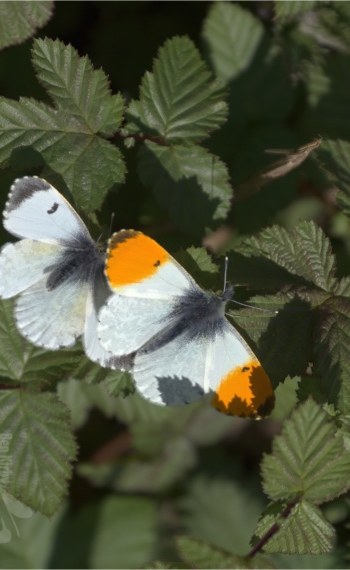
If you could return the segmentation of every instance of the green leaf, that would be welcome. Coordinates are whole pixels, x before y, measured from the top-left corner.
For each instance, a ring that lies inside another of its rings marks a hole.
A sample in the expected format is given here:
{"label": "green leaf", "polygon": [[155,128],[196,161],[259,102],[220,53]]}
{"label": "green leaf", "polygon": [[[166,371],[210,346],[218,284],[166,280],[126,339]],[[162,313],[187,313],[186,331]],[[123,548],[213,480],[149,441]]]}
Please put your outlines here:
{"label": "green leaf", "polygon": [[306,11],[312,10],[317,4],[317,0],[297,0],[291,1],[279,0],[275,0],[274,3],[277,22],[281,20],[284,21],[291,19],[300,14]]}
{"label": "green leaf", "polygon": [[11,477],[6,483],[5,487],[7,491],[35,510],[50,516],[56,511],[67,491],[67,482],[71,472],[70,462],[74,461],[76,454],[76,447],[69,423],[69,411],[57,398],[54,394],[47,393],[37,394],[21,390],[9,390],[0,393],[1,407],[0,418],[1,432],[11,434],[7,453],[11,460]]}
{"label": "green leaf", "polygon": [[97,518],[93,539],[90,545],[91,559],[91,568],[138,568],[143,567],[151,560],[156,548],[158,540],[157,531],[157,512],[155,502],[145,497],[133,497],[111,496],[104,500]]}
{"label": "green leaf", "polygon": [[321,387],[322,391],[327,394],[328,401],[334,403],[341,410],[345,413],[350,410],[350,302],[350,298],[340,297],[334,297],[324,304],[319,312],[317,327],[317,336],[315,340],[315,353],[317,360],[317,370],[321,376],[322,380]]}
{"label": "green leaf", "polygon": [[[70,190],[79,206],[89,212],[100,207],[107,192],[112,186],[124,180],[125,167],[120,151],[101,136],[97,136],[99,128],[109,134],[118,126],[121,116],[121,99],[117,96],[110,97],[105,76],[101,71],[93,71],[91,65],[85,57],[81,61],[71,46],[65,46],[60,42],[46,39],[36,42],[33,54],[33,63],[39,71],[39,77],[49,89],[58,104],[56,109],[30,99],[22,98],[19,102],[0,98],[0,131],[3,143],[0,152],[0,165],[4,167],[8,166],[13,152],[24,147],[30,147],[42,156],[47,165],[61,177]],[[95,93],[84,93],[85,88],[93,89]],[[67,84],[69,76],[71,83]]]}
{"label": "green leaf", "polygon": [[326,169],[330,181],[338,187],[340,191],[337,196],[337,200],[340,206],[346,215],[350,217],[350,143],[339,139],[334,141],[330,140],[323,141],[321,146],[317,152],[317,156],[320,161],[322,167]]}
{"label": "green leaf", "polygon": [[333,52],[331,57],[310,59],[304,63],[304,75],[309,104],[299,119],[304,132],[310,136],[310,132],[315,136],[321,133],[325,137],[345,139],[350,139],[350,104],[349,87],[346,79],[350,61],[350,54]]}
{"label": "green leaf", "polygon": [[202,542],[186,536],[177,536],[176,541],[182,559],[185,561],[189,568],[206,568],[235,569],[268,568],[273,568],[267,562],[265,557],[250,559],[238,556],[230,555],[225,552],[215,548],[209,544]]}
{"label": "green leaf", "polygon": [[0,4],[0,49],[23,42],[29,37],[35,34],[38,28],[43,27],[51,17],[54,3],[50,0],[32,1],[25,0],[15,2],[3,0]]}
{"label": "green leaf", "polygon": [[324,554],[330,551],[334,544],[335,530],[325,518],[319,508],[305,500],[295,505],[286,518],[279,517],[284,510],[285,505],[273,504],[268,507],[258,524],[255,533],[261,538],[276,522],[279,528],[272,536],[264,546],[264,551],[270,553],[278,552],[289,554]]}
{"label": "green leaf", "polygon": [[102,412],[106,417],[111,418],[116,416],[115,398],[110,393],[104,381],[97,385],[89,384],[84,381],[79,381],[71,378],[58,384],[57,390],[60,400],[70,409],[73,424],[76,428],[81,427],[85,422],[92,407],[96,408]]}
{"label": "green leaf", "polygon": [[[256,307],[270,311],[279,310],[277,315],[252,309],[241,309],[236,315],[230,310],[230,314],[234,320],[234,325],[244,336],[248,336],[248,342],[261,361],[275,387],[289,375],[303,374],[312,358],[312,336],[314,321],[314,316],[309,302],[291,293],[264,297],[260,296],[249,299],[249,303]],[[251,339],[255,342],[257,346],[252,345]]]}
{"label": "green leaf", "polygon": [[127,112],[128,128],[131,133],[137,133],[141,132],[174,143],[197,142],[207,137],[211,131],[218,128],[225,120],[227,113],[227,105],[223,100],[225,92],[221,83],[213,78],[192,41],[185,37],[175,37],[166,41],[163,47],[159,49],[158,58],[154,60],[153,73],[147,72],[143,78],[140,91],[140,102],[132,101]]}
{"label": "green leaf", "polygon": [[37,39],[34,43],[32,53],[34,66],[39,80],[51,96],[57,108],[68,116],[74,118],[80,122],[84,121],[86,128],[93,133],[102,132],[106,135],[112,135],[120,126],[123,119],[124,103],[120,94],[111,96],[108,79],[102,70],[94,70],[88,57],[79,57],[78,53],[70,46],[66,46],[58,40],[52,41]]}
{"label": "green leaf", "polygon": [[56,351],[47,351],[41,348],[35,346],[25,340],[18,332],[14,322],[13,313],[13,300],[0,300],[0,344],[1,348],[0,357],[0,376],[10,380],[14,380],[18,382],[39,382],[41,383],[56,380],[58,375],[62,377],[63,373],[71,369],[72,365],[76,364],[81,357],[81,352],[76,349],[67,349]]}
{"label": "green leaf", "polygon": [[242,247],[239,248],[243,253],[253,255],[258,252],[285,269],[291,274],[300,278],[299,284],[310,282],[323,291],[332,291],[336,283],[334,276],[335,268],[335,259],[331,252],[330,242],[321,229],[313,222],[302,222],[290,233],[278,226],[273,226],[265,230],[257,237],[249,238],[243,241]]}
{"label": "green leaf", "polygon": [[264,28],[261,22],[248,11],[244,9],[239,5],[226,2],[213,3],[204,24],[202,34],[208,58],[217,76],[221,79],[227,82],[233,79],[243,71],[249,67],[262,39],[264,32]]}
{"label": "green leaf", "polygon": [[170,218],[182,231],[192,235],[202,235],[207,226],[211,227],[213,223],[226,217],[229,209],[232,195],[227,168],[222,161],[203,148],[195,146],[189,148],[179,145],[170,147],[160,146],[149,141],[140,150],[139,154],[140,158],[138,169],[139,175],[143,184],[152,188],[159,205],[167,211]]}
{"label": "green leaf", "polygon": [[249,542],[262,507],[262,497],[256,493],[256,487],[247,480],[242,484],[223,478],[211,479],[200,473],[191,483],[185,496],[180,503],[183,525],[187,532],[195,538],[201,540],[234,555],[246,556],[250,550]]}
{"label": "green leaf", "polygon": [[296,406],[298,402],[297,390],[300,381],[300,377],[296,377],[292,378],[288,376],[283,383],[284,384],[280,383],[277,387],[275,391],[275,399],[276,397],[275,407],[270,417],[271,419],[276,420],[283,420],[289,416],[291,412]]}
{"label": "green leaf", "polygon": [[2,522],[2,529],[7,528],[10,532],[9,541],[6,543],[1,543],[1,568],[33,568],[50,568],[49,561],[51,557],[52,546],[56,539],[59,526],[62,521],[62,511],[59,511],[49,519],[39,513],[32,513],[31,516],[24,518],[19,518],[12,513],[11,519],[8,513],[1,512]]}
{"label": "green leaf", "polygon": [[[175,253],[174,258],[186,269],[199,285],[206,289],[212,289],[216,283],[218,278],[218,266],[212,261],[212,257],[208,253],[205,248],[199,248],[191,247],[186,250],[181,250]],[[223,283],[223,277],[220,282]]]}
{"label": "green leaf", "polygon": [[347,490],[349,486],[348,475],[350,467],[350,456],[346,452],[341,438],[336,437],[336,427],[328,421],[328,416],[319,406],[309,399],[294,411],[290,419],[285,421],[281,435],[274,438],[271,455],[266,455],[262,463],[263,485],[265,491],[272,500],[294,501],[299,496],[315,503],[321,503],[332,499]]}

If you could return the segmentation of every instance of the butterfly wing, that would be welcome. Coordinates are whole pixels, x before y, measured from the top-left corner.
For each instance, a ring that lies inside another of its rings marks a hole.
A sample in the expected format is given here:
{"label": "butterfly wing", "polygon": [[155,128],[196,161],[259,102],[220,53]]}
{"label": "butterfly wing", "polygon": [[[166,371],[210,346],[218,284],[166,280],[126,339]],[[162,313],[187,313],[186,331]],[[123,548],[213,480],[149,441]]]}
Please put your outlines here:
{"label": "butterfly wing", "polygon": [[114,292],[100,312],[99,337],[105,349],[118,356],[136,351],[145,343],[159,334],[170,325],[167,319],[176,300],[190,287],[199,288],[190,276],[163,248],[152,239],[139,232],[135,232],[131,230],[123,230],[111,238],[107,255],[106,269],[107,281]]}
{"label": "butterfly wing", "polygon": [[77,235],[81,234],[90,237],[87,228],[78,215],[64,197],[50,184],[44,180],[36,177],[23,177],[14,181],[10,191],[3,215],[3,226],[13,235],[20,238],[29,238],[43,241],[47,243],[64,243],[68,240],[74,240]]}
{"label": "butterfly wing", "polygon": [[130,370],[132,363],[132,358],[125,356],[119,358],[114,355],[103,347],[98,337],[97,331],[98,319],[98,313],[105,304],[107,300],[111,295],[111,291],[107,285],[103,272],[97,268],[95,276],[94,286],[89,291],[87,296],[85,322],[83,338],[83,342],[85,353],[90,359],[104,367],[109,368],[125,370]]}
{"label": "butterfly wing", "polygon": [[136,355],[133,373],[136,387],[145,398],[157,404],[176,405],[190,403],[205,394],[211,394],[211,404],[222,412],[243,417],[260,417],[270,413],[274,403],[274,396],[270,381],[260,363],[238,332],[223,318],[222,329],[210,337],[197,334],[188,335],[186,331],[172,340],[149,352],[140,350]]}
{"label": "butterfly wing", "polygon": [[44,278],[46,268],[56,264],[62,251],[62,246],[55,244],[49,244],[28,239],[13,243],[8,243],[3,246],[0,253],[0,297],[4,299],[13,297]]}

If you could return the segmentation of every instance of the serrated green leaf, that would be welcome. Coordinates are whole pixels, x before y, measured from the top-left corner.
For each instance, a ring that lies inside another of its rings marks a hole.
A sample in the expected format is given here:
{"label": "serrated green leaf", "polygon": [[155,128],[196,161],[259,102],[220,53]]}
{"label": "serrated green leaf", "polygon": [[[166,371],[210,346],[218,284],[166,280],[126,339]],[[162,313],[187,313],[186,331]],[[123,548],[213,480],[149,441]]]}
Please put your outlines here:
{"label": "serrated green leaf", "polygon": [[0,416],[1,432],[10,434],[8,455],[11,459],[11,477],[4,485],[6,490],[32,508],[48,516],[52,515],[57,509],[67,491],[67,481],[71,472],[70,462],[74,460],[76,453],[76,446],[69,423],[69,411],[57,398],[54,394],[47,393],[35,394],[21,390],[0,392],[1,409]]}
{"label": "serrated green leaf", "polygon": [[291,19],[301,13],[312,10],[317,3],[317,0],[299,0],[289,1],[279,0],[275,0],[274,3],[275,9],[276,19],[284,21]]}
{"label": "serrated green leaf", "polygon": [[155,552],[158,538],[157,533],[157,514],[155,502],[145,497],[133,497],[111,496],[104,500],[97,518],[93,539],[90,548],[91,556],[90,560],[91,568],[140,568],[149,562]]}
{"label": "serrated green leaf", "polygon": [[262,508],[262,497],[256,493],[256,488],[247,479],[244,485],[224,478],[211,479],[201,474],[192,481],[185,496],[180,504],[182,515],[182,520],[184,527],[190,535],[225,551],[240,556],[246,556],[250,550],[249,542],[258,517]]}
{"label": "serrated green leaf", "polygon": [[194,235],[202,235],[206,227],[221,219],[225,218],[228,212],[232,195],[227,168],[222,161],[203,148],[198,146],[187,147],[179,145],[170,147],[160,146],[154,143],[148,142],[139,150],[139,159],[138,172],[143,184],[152,188],[159,205],[167,211],[170,218],[182,231]]}
{"label": "serrated green leaf", "polygon": [[225,81],[230,81],[243,71],[248,68],[256,52],[264,34],[264,28],[261,22],[250,12],[244,9],[239,5],[226,2],[217,2],[212,5],[204,23],[202,35],[209,60],[217,76]]}
{"label": "serrated green leaf", "polygon": [[235,313],[229,311],[239,332],[244,331],[258,346],[251,346],[262,363],[275,387],[289,375],[298,375],[304,373],[312,357],[312,334],[314,322],[314,316],[309,302],[293,294],[287,295],[279,294],[274,296],[256,297],[250,299],[249,303],[256,307],[270,311],[276,310],[280,311],[277,315],[252,309],[242,309]]}
{"label": "serrated green leaf", "polygon": [[215,548],[209,544],[196,540],[191,537],[183,536],[177,536],[176,542],[181,557],[190,568],[217,568],[224,569],[228,568],[233,569],[274,568],[267,563],[265,558],[261,557],[253,560],[239,556],[230,555],[225,552]]}
{"label": "serrated green leaf", "polygon": [[86,127],[94,133],[102,132],[106,135],[111,135],[118,129],[123,119],[124,103],[120,94],[111,96],[108,79],[102,70],[94,70],[88,57],[79,57],[78,53],[70,45],[66,46],[58,40],[52,41],[37,39],[34,43],[32,53],[34,66],[39,80],[50,94],[58,109],[64,112],[66,116],[74,118],[80,122],[85,121]]}
{"label": "serrated green leaf", "polygon": [[259,253],[287,270],[291,275],[295,275],[301,278],[299,284],[310,282],[323,291],[332,291],[336,284],[334,276],[335,266],[335,259],[331,252],[330,242],[321,229],[313,222],[303,221],[290,233],[281,227],[273,226],[262,232],[258,237],[245,239],[239,249],[244,253],[252,255]]}
{"label": "serrated green leaf", "polygon": [[350,335],[350,299],[343,297],[333,297],[323,304],[318,313],[317,328],[317,335],[315,338],[315,354],[317,358],[317,370],[322,378],[322,382],[321,386],[322,390],[327,396],[328,401],[335,404],[343,413],[350,411],[350,347],[349,343]]}
{"label": "serrated green leaf", "polygon": [[17,1],[16,2],[3,0],[0,4],[0,49],[12,45],[17,44],[22,42],[35,33],[37,29],[45,25],[51,17],[53,9],[53,2],[49,0],[41,0],[40,2],[27,0]]}
{"label": "serrated green leaf", "polygon": [[332,548],[334,544],[335,530],[325,518],[319,508],[304,500],[295,505],[286,518],[278,516],[282,514],[285,506],[273,504],[268,507],[258,524],[255,533],[261,538],[276,522],[279,528],[272,536],[264,546],[264,552],[273,553],[277,552],[289,554],[323,554],[329,552]]}
{"label": "serrated green leaf", "polygon": [[[199,248],[191,247],[186,250],[180,250],[174,254],[174,258],[186,269],[199,285],[207,289],[212,289],[218,278],[218,266],[213,262],[211,257],[207,252],[205,248]],[[222,283],[223,285],[223,278]]]}
{"label": "serrated green leaf", "polygon": [[350,216],[350,142],[339,140],[327,140],[323,141],[321,147],[318,149],[317,154],[323,168],[325,168],[331,182],[337,186],[341,191],[337,196],[337,200],[340,206],[346,215]]}
{"label": "serrated green leaf", "polygon": [[273,442],[272,454],[265,456],[262,463],[263,485],[265,491],[272,500],[280,500],[293,501],[299,496],[315,503],[321,503],[332,499],[347,490],[349,486],[348,475],[350,467],[350,457],[346,452],[341,438],[335,437],[336,429],[334,425],[328,421],[327,415],[319,406],[309,399],[294,412],[289,420],[285,421],[281,436],[276,436]]}
{"label": "serrated green leaf", "polygon": [[18,332],[14,322],[13,313],[13,300],[0,300],[0,376],[18,382],[47,382],[55,380],[60,377],[79,361],[82,352],[74,348],[55,351],[47,351],[42,348],[37,347],[25,340]]}
{"label": "serrated green leaf", "polygon": [[195,143],[207,137],[211,131],[218,128],[226,119],[227,111],[227,105],[224,101],[225,91],[222,84],[213,78],[192,41],[185,37],[175,37],[166,41],[163,47],[159,49],[158,58],[154,60],[153,73],[147,72],[142,81],[140,92],[140,102],[132,101],[127,112],[128,128],[131,133],[143,132],[154,137],[159,137],[168,142],[188,142]]}
{"label": "serrated green leaf", "polygon": [[[54,80],[47,70],[43,72],[43,60],[35,61],[40,69],[40,75],[45,77],[46,82],[52,89],[62,108],[55,109],[34,100],[22,98],[19,102],[0,98],[0,131],[3,143],[0,152],[0,165],[4,167],[9,165],[13,152],[24,147],[29,147],[41,155],[46,164],[61,177],[70,190],[79,206],[89,212],[100,207],[107,191],[114,185],[124,181],[125,167],[120,150],[91,130],[92,123],[91,114],[95,111],[97,117],[95,125],[109,133],[107,122],[111,121],[112,130],[120,121],[120,112],[118,100],[108,95],[105,76],[98,72],[93,72],[90,65],[82,76],[82,64],[72,48],[64,48],[60,42],[55,43],[47,39],[36,45],[52,50],[55,56],[55,79],[59,78],[58,69],[72,77],[78,76],[75,86],[70,92],[52,86]],[[93,84],[96,89],[100,86],[98,97],[98,109],[93,105],[91,96],[86,101],[82,100],[82,91],[86,81]],[[64,61],[68,58],[71,68],[67,71],[64,67]],[[61,83],[67,78],[63,75]],[[66,114],[66,107],[71,111]],[[112,117],[117,110],[116,118]]]}
{"label": "serrated green leaf", "polygon": [[104,383],[110,395],[116,397],[125,397],[129,395],[134,393],[135,389],[132,376],[130,373],[118,370],[110,371],[104,380]]}

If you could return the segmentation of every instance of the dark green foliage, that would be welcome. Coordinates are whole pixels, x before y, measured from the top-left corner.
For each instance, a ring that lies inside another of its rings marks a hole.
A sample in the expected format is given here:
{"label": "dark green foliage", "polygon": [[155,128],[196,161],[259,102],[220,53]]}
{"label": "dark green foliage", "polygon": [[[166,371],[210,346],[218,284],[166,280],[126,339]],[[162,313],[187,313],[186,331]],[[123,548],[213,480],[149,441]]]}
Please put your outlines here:
{"label": "dark green foliage", "polygon": [[[80,341],[72,348],[48,353],[21,338],[13,321],[13,301],[0,302],[0,519],[1,568],[347,568],[349,559],[350,385],[350,121],[349,63],[350,11],[348,2],[224,2],[155,3],[145,2],[0,2],[0,10],[0,78],[0,174],[2,207],[14,177],[35,174],[46,178],[72,201],[94,236],[107,238],[112,210],[117,215],[114,229],[137,228],[157,239],[203,287],[221,293],[224,280],[224,253],[228,258],[228,282],[235,286],[234,299],[266,311],[228,303],[227,316],[264,364],[276,392],[276,406],[270,418],[258,422],[223,416],[204,400],[178,408],[157,407],[135,393],[132,374],[103,369],[85,358]],[[1,243],[12,240],[1,228]]]}

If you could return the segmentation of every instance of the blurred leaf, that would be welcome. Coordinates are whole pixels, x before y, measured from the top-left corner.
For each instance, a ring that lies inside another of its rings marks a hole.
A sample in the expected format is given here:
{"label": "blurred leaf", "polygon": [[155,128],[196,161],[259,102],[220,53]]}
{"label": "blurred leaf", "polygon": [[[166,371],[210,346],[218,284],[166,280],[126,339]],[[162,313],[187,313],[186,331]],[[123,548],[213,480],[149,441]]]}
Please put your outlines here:
{"label": "blurred leaf", "polygon": [[16,519],[16,525],[17,529],[7,520],[2,517],[2,524],[6,522],[11,530],[11,537],[8,543],[1,543],[1,556],[0,567],[5,569],[16,568],[49,568],[49,560],[53,542],[54,543],[58,527],[62,518],[63,513],[60,510],[49,519],[39,513],[33,513],[32,516],[26,519]]}
{"label": "blurred leaf", "polygon": [[281,20],[286,21],[293,18],[306,11],[312,10],[317,4],[317,0],[297,0],[291,1],[275,0],[274,3],[276,17],[277,21]]}
{"label": "blurred leaf", "polygon": [[320,139],[294,150],[266,150],[267,153],[281,154],[285,154],[285,158],[276,161],[252,175],[249,179],[236,185],[235,184],[236,200],[241,193],[246,197],[258,191],[259,189],[273,180],[283,176],[293,169],[298,167],[309,155],[310,153],[320,145],[322,139]]}
{"label": "blurred leaf", "polygon": [[272,454],[264,457],[262,464],[263,486],[265,491],[271,499],[276,500],[293,501],[300,496],[315,503],[320,503],[331,500],[348,489],[349,485],[348,476],[350,465],[350,457],[345,451],[341,438],[336,438],[336,427],[328,421],[327,414],[310,399],[298,407],[284,424],[281,436],[276,436],[273,441]]}
{"label": "blurred leaf", "polygon": [[186,561],[189,568],[212,568],[233,569],[274,568],[274,566],[269,565],[265,557],[258,557],[253,560],[239,556],[230,555],[225,552],[215,548],[209,544],[202,542],[186,536],[178,536],[176,540],[181,558]]}
{"label": "blurred leaf", "polygon": [[350,61],[350,55],[334,52],[331,58],[311,59],[304,63],[304,75],[309,105],[299,119],[303,132],[307,132],[309,136],[319,136],[320,132],[325,137],[350,139],[350,122],[348,118],[350,114],[350,104],[349,87],[346,79]]}
{"label": "blurred leaf", "polygon": [[258,48],[264,32],[264,28],[261,22],[248,11],[244,9],[239,5],[226,2],[218,2],[212,4],[207,17],[204,23],[202,34],[208,58],[217,76],[221,79],[228,82],[237,76],[244,70],[248,68]]}
{"label": "blurred leaf", "polygon": [[48,516],[52,515],[57,509],[67,491],[67,482],[71,472],[70,462],[74,461],[76,454],[76,447],[69,423],[69,413],[67,408],[59,401],[55,395],[48,393],[36,394],[21,390],[0,392],[1,407],[0,422],[2,432],[11,434],[8,455],[11,459],[11,477],[6,483],[6,490],[32,508]]}
{"label": "blurred leaf", "polygon": [[350,143],[339,139],[334,141],[330,140],[323,141],[321,146],[317,152],[317,156],[321,163],[322,167],[326,169],[328,175],[331,182],[338,187],[340,191],[337,196],[337,200],[344,213],[348,216],[350,216]]}
{"label": "blurred leaf", "polygon": [[294,507],[287,517],[279,517],[284,510],[285,505],[275,504],[271,504],[266,510],[259,522],[256,529],[256,535],[260,537],[266,534],[277,521],[278,529],[272,536],[264,546],[264,551],[269,553],[278,552],[289,554],[322,554],[328,552],[332,549],[334,543],[335,533],[334,529],[325,518],[319,508],[305,500],[303,500]]}
{"label": "blurred leaf", "polygon": [[140,568],[147,564],[155,553],[158,540],[157,523],[157,512],[155,502],[145,497],[132,497],[112,496],[106,498],[102,503],[91,544],[91,568]]}
{"label": "blurred leaf", "polygon": [[192,41],[185,37],[176,37],[166,41],[163,47],[159,49],[158,58],[154,60],[153,73],[147,72],[143,78],[140,91],[140,101],[132,101],[127,111],[128,127],[131,133],[141,132],[174,143],[198,142],[208,136],[210,131],[218,128],[226,118],[227,110],[227,105],[223,100],[225,92],[221,83],[213,78]]}
{"label": "blurred leaf", "polygon": [[141,181],[146,186],[152,188],[157,201],[162,208],[166,210],[171,220],[184,232],[193,235],[202,235],[206,226],[211,226],[219,220],[225,218],[228,212],[232,195],[232,189],[229,183],[227,168],[221,160],[209,153],[204,148],[197,146],[187,147],[179,145],[169,147],[161,146],[148,141],[139,151],[139,161],[138,170]]}
{"label": "blurred leaf", "polygon": [[115,398],[111,396],[105,384],[101,383],[97,385],[92,385],[85,382],[76,380],[69,378],[68,380],[58,383],[57,392],[60,399],[69,409],[71,413],[72,422],[75,428],[82,426],[85,422],[88,416],[90,410],[94,407],[98,409],[107,417],[115,417]]}
{"label": "blurred leaf", "polygon": [[52,14],[54,4],[51,0],[31,1],[25,0],[15,2],[3,0],[0,4],[0,49],[8,46],[17,44],[22,42],[36,33],[37,29],[43,27],[48,21]]}
{"label": "blurred leaf", "polygon": [[[30,99],[23,98],[18,102],[4,98],[0,99],[0,130],[4,141],[0,153],[0,163],[2,167],[8,166],[13,150],[27,145],[40,153],[49,167],[61,176],[73,195],[79,206],[89,212],[100,207],[107,191],[115,184],[122,182],[124,178],[125,168],[120,151],[103,138],[97,136],[99,130],[111,133],[107,123],[111,120],[111,128],[115,129],[121,118],[122,102],[119,96],[110,97],[106,76],[100,71],[94,71],[87,58],[79,59],[75,50],[70,46],[65,46],[60,41],[36,40],[33,52],[33,64],[38,70],[40,80],[49,87],[49,91],[58,104],[56,109]],[[99,92],[95,98],[86,97],[85,87]],[[89,177],[85,176],[88,167]]]}
{"label": "blurred leaf", "polygon": [[247,555],[250,550],[249,543],[256,521],[262,508],[262,498],[257,494],[256,488],[246,480],[244,485],[233,481],[222,478],[210,479],[200,474],[190,483],[187,494],[180,503],[183,525],[190,535],[225,551],[240,556]]}

